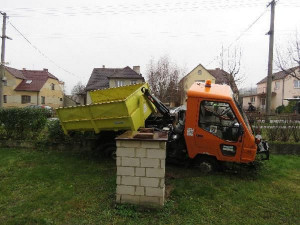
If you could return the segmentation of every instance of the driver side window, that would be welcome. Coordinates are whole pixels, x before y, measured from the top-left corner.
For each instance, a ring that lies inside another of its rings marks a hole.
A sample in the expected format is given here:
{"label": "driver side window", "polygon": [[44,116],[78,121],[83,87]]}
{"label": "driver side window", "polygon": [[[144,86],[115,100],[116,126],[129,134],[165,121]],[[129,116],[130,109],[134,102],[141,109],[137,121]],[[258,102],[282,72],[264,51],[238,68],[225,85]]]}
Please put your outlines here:
{"label": "driver side window", "polygon": [[238,138],[239,128],[239,124],[234,113],[229,104],[224,102],[210,101],[202,101],[200,105],[199,118],[198,123],[199,127],[212,134],[224,140],[237,142]]}

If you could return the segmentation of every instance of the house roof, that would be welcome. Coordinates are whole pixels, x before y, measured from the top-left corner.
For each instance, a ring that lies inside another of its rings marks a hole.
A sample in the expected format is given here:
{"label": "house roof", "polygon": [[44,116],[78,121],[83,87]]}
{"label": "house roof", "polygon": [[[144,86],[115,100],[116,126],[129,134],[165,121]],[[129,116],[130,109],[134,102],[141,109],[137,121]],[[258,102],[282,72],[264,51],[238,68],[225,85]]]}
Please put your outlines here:
{"label": "house roof", "polygon": [[109,78],[134,78],[139,79],[144,78],[139,74],[134,71],[134,70],[127,66],[127,67],[124,68],[120,71],[116,73],[109,76]]}
{"label": "house roof", "polygon": [[144,79],[141,74],[136,73],[134,70],[127,66],[128,67],[122,68],[94,68],[92,72],[91,76],[87,84],[86,89],[87,91],[100,89],[109,88],[109,79],[112,78],[134,79]]}
{"label": "house roof", "polygon": [[210,70],[212,69],[207,70],[210,74],[216,78],[216,79],[215,83],[218,84],[224,84],[224,83],[229,85],[228,81],[229,79],[227,78],[231,77],[233,82],[232,87],[233,91],[235,92],[239,91],[238,90],[236,83],[235,83],[233,78],[231,74],[228,73],[222,69],[217,68],[213,70]]}
{"label": "house roof", "polygon": [[17,78],[21,79],[25,79],[25,78],[20,70],[15,69],[10,67],[5,66],[5,69],[12,75]]}
{"label": "house roof", "polygon": [[[285,71],[280,71],[272,74],[272,80],[279,80],[284,78],[289,75],[288,74],[287,72],[291,73],[295,71],[298,68],[300,68],[296,66],[296,67],[291,68]],[[266,83],[267,81],[267,75],[266,77],[257,83],[258,84]]]}
{"label": "house roof", "polygon": [[224,76],[230,76],[230,74],[225,71],[221,69],[217,68],[218,69],[209,69],[207,70],[212,76],[216,78],[216,79],[215,83],[218,84],[222,84],[227,83],[227,78]]}
{"label": "house roof", "polygon": [[47,69],[39,70],[28,70],[22,69],[24,70],[17,70],[23,75],[22,82],[14,89],[17,91],[40,91],[40,90],[49,78],[51,78],[57,80],[59,79],[53,75],[50,73],[49,73]]}

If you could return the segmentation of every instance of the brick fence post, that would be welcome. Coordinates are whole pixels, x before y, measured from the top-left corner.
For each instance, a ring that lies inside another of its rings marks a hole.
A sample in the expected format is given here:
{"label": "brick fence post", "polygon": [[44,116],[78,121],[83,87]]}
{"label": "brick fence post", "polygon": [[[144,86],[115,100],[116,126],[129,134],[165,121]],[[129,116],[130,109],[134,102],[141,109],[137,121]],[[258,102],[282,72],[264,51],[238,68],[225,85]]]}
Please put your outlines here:
{"label": "brick fence post", "polygon": [[152,140],[134,138],[135,132],[129,131],[124,134],[116,138],[117,146],[117,158],[116,162],[117,166],[117,177],[116,181],[117,185],[116,192],[116,203],[129,203],[147,206],[164,206],[165,188],[165,171],[166,145],[167,137],[161,137],[157,133]]}

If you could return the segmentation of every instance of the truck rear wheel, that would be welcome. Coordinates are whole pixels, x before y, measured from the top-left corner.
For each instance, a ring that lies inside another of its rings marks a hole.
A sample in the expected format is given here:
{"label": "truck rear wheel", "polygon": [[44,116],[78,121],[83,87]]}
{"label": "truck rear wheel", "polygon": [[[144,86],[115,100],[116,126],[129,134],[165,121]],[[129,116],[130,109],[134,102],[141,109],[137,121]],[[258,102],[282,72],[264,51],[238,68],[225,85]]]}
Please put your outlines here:
{"label": "truck rear wheel", "polygon": [[214,157],[208,156],[199,156],[195,161],[194,166],[200,170],[203,173],[208,174],[217,171],[218,167],[218,162]]}
{"label": "truck rear wheel", "polygon": [[112,144],[104,147],[104,152],[105,156],[111,159],[116,160],[116,151],[117,149],[115,145]]}

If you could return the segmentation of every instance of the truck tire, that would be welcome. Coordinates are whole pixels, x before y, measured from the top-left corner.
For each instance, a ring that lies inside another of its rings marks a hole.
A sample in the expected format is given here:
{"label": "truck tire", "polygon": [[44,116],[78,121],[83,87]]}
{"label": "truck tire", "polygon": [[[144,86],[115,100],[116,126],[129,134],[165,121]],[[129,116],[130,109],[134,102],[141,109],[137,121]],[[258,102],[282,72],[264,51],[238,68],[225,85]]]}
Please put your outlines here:
{"label": "truck tire", "polygon": [[207,174],[212,173],[218,170],[218,162],[214,157],[208,156],[198,156],[195,160],[194,166],[199,169],[202,173]]}

